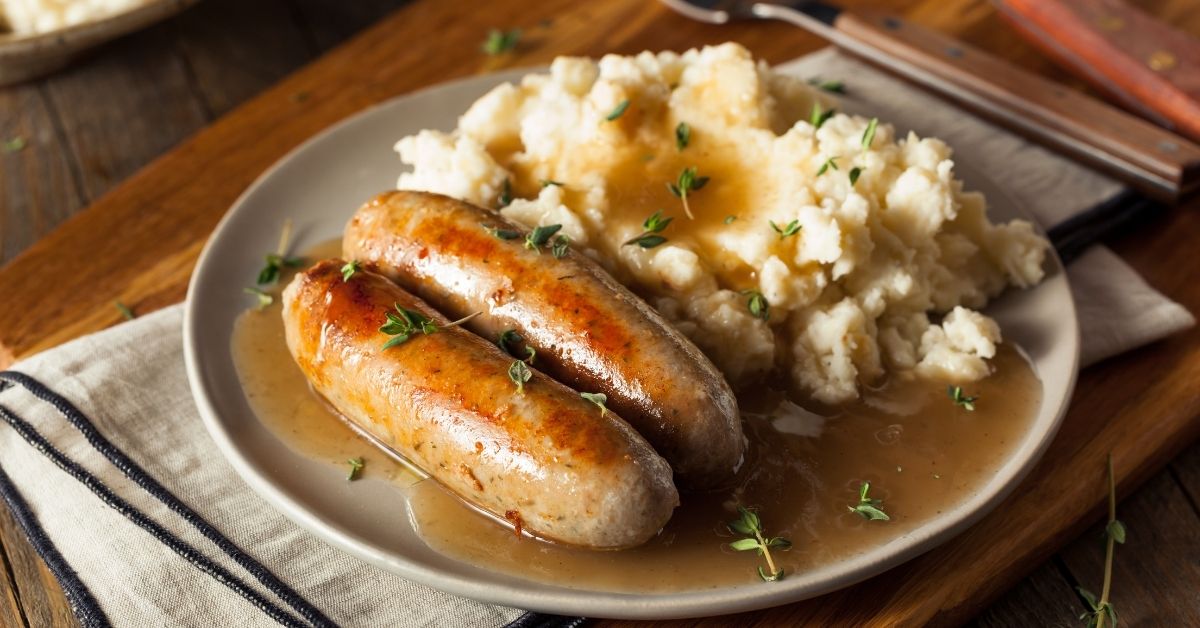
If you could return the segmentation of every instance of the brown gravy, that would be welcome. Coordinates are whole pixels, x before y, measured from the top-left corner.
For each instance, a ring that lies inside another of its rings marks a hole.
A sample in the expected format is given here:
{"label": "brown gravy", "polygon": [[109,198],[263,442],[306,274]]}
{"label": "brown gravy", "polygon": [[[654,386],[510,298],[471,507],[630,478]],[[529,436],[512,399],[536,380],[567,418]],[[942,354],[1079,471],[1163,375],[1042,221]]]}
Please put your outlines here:
{"label": "brown gravy", "polygon": [[[865,393],[861,401],[813,414],[787,401],[784,394],[766,387],[743,394],[740,401],[751,450],[735,489],[717,494],[683,495],[683,503],[664,530],[648,544],[628,551],[600,552],[564,547],[517,535],[373,447],[348,427],[309,387],[287,351],[277,302],[260,312],[249,310],[238,319],[233,338],[233,356],[249,402],[261,420],[293,449],[345,469],[349,458],[365,457],[364,476],[387,477],[398,483],[398,499],[406,499],[420,535],[433,548],[456,559],[526,578],[587,589],[658,592],[707,589],[756,581],[760,558],[753,552],[734,552],[726,546],[734,538],[726,528],[738,503],[757,509],[767,534],[792,540],[793,549],[772,554],[788,574],[840,561],[903,536],[972,496],[1009,457],[1031,425],[1041,400],[1041,384],[1026,359],[1010,345],[1001,345],[991,376],[964,389],[980,399],[971,413],[950,402],[943,384],[899,377]],[[847,509],[858,501],[858,487],[863,480],[871,482],[871,497],[879,498],[891,521],[867,521]],[[336,241],[309,251],[309,259],[337,256],[340,246]]]}

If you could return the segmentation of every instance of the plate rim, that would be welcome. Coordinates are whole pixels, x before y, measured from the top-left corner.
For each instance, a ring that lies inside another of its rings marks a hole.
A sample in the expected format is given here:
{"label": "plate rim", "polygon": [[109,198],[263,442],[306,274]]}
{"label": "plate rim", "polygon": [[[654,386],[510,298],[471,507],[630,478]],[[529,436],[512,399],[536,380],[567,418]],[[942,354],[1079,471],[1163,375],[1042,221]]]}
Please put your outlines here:
{"label": "plate rim", "polygon": [[[1069,408],[1080,368],[1080,334],[1075,303],[1064,266],[1052,246],[1048,252],[1048,273],[1060,273],[1066,286],[1067,303],[1073,332],[1071,366],[1061,400],[1045,433],[996,491],[981,499],[978,492],[939,519],[895,538],[872,551],[839,561],[840,572],[801,592],[794,587],[763,587],[759,582],[707,590],[646,594],[560,588],[554,592],[532,591],[483,582],[397,558],[338,528],[289,496],[254,465],[220,417],[214,399],[220,394],[204,376],[196,334],[201,304],[194,298],[213,248],[238,212],[260,187],[301,152],[384,107],[398,107],[400,102],[428,98],[437,92],[479,83],[483,94],[487,85],[516,79],[531,72],[544,71],[544,65],[466,77],[429,86],[373,104],[339,120],[294,147],[264,171],[233,202],[207,240],[190,278],[184,309],[183,334],[185,366],[193,398],[204,425],[224,457],[247,484],[276,510],[320,539],[367,562],[422,585],[479,601],[549,613],[628,619],[665,619],[734,613],[776,606],[826,594],[881,574],[952,539],[983,518],[1012,493],[1037,464],[1056,435]],[[1033,222],[1035,230],[1045,238],[1045,231],[1022,207],[1011,201],[1016,211]],[[1012,463],[1014,456],[1001,463],[998,473]],[[995,476],[980,488],[984,488],[997,480]],[[545,584],[529,580],[531,587]]]}

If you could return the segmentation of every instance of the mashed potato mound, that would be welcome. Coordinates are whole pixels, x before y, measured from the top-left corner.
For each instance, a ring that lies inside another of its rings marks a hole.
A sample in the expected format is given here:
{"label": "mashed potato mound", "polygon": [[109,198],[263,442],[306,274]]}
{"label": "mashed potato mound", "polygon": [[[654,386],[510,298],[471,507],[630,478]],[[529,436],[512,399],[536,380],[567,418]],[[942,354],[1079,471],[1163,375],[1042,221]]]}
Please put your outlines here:
{"label": "mashed potato mound", "polygon": [[[464,113],[455,132],[423,131],[396,143],[401,159],[414,168],[400,177],[399,188],[439,192],[500,210],[522,225],[562,224],[574,247],[597,260],[661,311],[708,354],[736,387],[776,370],[786,372],[801,393],[826,404],[855,399],[860,388],[892,372],[909,371],[926,378],[962,383],[985,377],[1001,336],[997,323],[975,311],[1009,285],[1024,287],[1040,282],[1047,244],[1026,221],[990,224],[982,195],[963,191],[944,142],[911,134],[897,139],[891,126],[880,121],[872,135],[868,118],[836,114],[814,127],[812,114],[837,105],[799,79],[776,73],[735,43],[684,52],[554,60],[549,75],[537,74],[493,89]],[[651,248],[625,243],[643,233],[643,221],[657,210],[673,221],[659,233],[667,241]],[[708,182],[687,193],[687,204],[668,188],[689,167]]]}

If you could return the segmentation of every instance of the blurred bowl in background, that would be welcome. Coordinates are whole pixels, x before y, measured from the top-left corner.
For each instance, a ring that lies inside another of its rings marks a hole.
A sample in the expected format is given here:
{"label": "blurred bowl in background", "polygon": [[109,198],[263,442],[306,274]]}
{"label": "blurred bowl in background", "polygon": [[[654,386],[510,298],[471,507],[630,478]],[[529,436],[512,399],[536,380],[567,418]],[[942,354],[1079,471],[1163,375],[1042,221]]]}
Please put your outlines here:
{"label": "blurred bowl in background", "polygon": [[0,32],[0,87],[33,79],[61,69],[89,49],[167,18],[194,4],[198,0],[149,0],[143,4],[132,9],[88,22],[52,31],[40,33],[22,33]]}

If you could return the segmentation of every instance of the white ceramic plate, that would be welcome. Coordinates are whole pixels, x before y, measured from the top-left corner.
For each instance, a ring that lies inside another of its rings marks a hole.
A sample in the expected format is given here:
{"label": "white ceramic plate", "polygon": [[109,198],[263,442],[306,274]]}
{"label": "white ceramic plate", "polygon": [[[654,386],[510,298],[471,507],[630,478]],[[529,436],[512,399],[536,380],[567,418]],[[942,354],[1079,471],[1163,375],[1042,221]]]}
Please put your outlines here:
{"label": "white ceramic plate", "polygon": [[110,40],[140,29],[171,16],[193,4],[197,0],[149,0],[141,6],[97,20],[45,33],[27,34],[0,32],[0,86],[32,79],[59,69],[86,50]]}
{"label": "white ceramic plate", "polygon": [[[662,618],[721,614],[773,606],[816,596],[876,575],[938,545],[979,519],[1008,494],[1034,464],[1055,433],[1071,393],[1077,371],[1079,338],[1073,302],[1065,275],[1056,257],[1049,260],[1047,280],[1031,291],[1011,291],[987,309],[1001,323],[1006,340],[1018,342],[1027,352],[1044,384],[1044,397],[1035,423],[1003,467],[966,502],[911,533],[845,561],[797,574],[770,586],[754,583],[707,591],[670,594],[637,594],[582,590],[520,579],[448,558],[433,551],[416,535],[396,487],[384,481],[345,483],[343,469],[306,458],[275,437],[255,416],[243,395],[230,351],[234,319],[250,305],[235,277],[250,277],[260,267],[263,252],[275,249],[281,223],[290,217],[297,227],[296,251],[338,236],[353,210],[373,195],[394,186],[401,165],[391,148],[396,139],[424,128],[451,129],[470,103],[501,81],[512,80],[531,70],[519,70],[446,84],[389,101],[351,117],[309,140],[261,176],[231,208],[206,246],[191,281],[184,325],[184,340],[188,374],[199,411],[218,446],[248,483],[284,514],[337,547],[412,580],[452,593],[488,602],[552,613],[628,618]],[[992,202],[992,219],[1008,219],[1021,215],[1000,189],[972,174],[966,164],[967,187],[984,191]]]}

